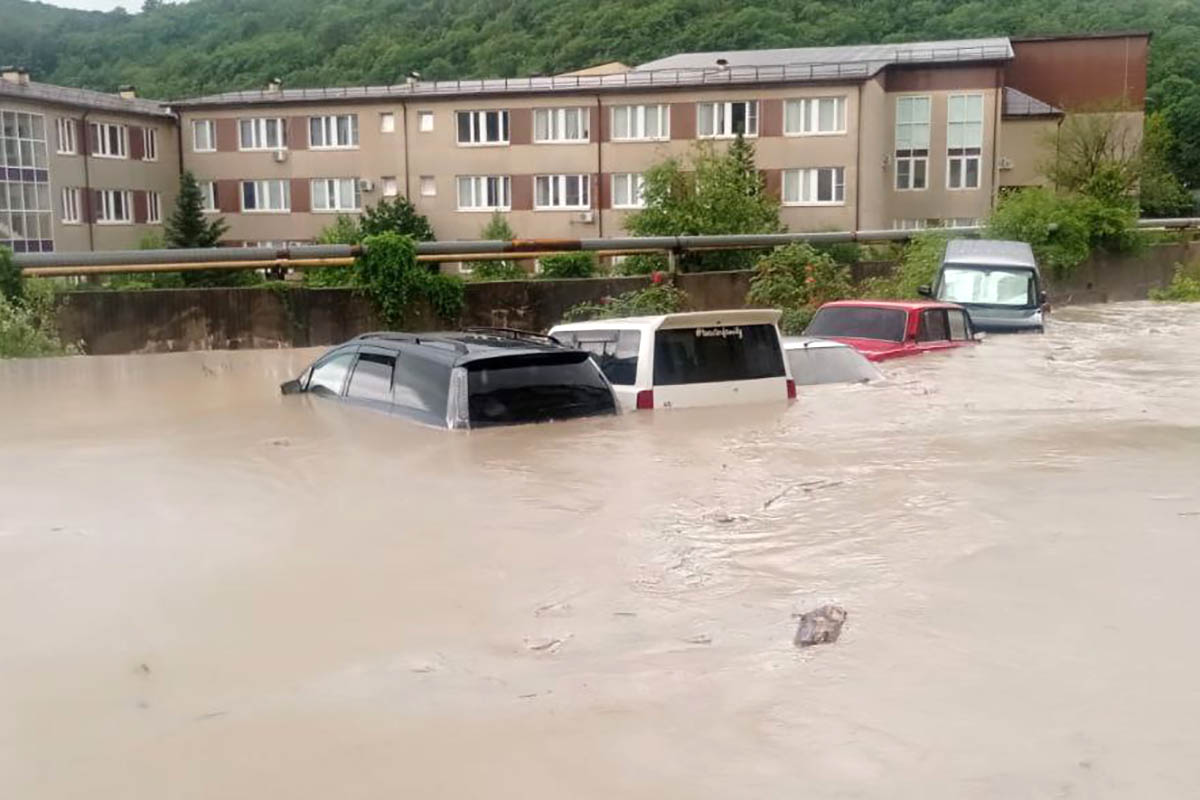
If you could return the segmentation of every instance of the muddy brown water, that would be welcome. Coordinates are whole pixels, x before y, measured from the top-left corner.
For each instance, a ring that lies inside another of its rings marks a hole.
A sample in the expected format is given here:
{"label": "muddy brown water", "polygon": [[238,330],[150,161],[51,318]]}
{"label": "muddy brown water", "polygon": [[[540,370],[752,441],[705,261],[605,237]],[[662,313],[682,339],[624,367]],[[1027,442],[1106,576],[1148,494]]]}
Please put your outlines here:
{"label": "muddy brown water", "polygon": [[[810,388],[793,407],[659,413],[467,434],[422,429],[379,414],[276,392],[316,351],[214,352],[0,362],[0,796],[7,798],[353,798],[1184,797],[1200,793],[1200,646],[1194,633],[1200,580],[1200,307],[1129,305],[1063,309],[1045,337],[993,337],[975,349],[890,364],[883,385]],[[792,646],[793,614],[829,601],[846,606],[850,617],[838,643],[801,651]]]}

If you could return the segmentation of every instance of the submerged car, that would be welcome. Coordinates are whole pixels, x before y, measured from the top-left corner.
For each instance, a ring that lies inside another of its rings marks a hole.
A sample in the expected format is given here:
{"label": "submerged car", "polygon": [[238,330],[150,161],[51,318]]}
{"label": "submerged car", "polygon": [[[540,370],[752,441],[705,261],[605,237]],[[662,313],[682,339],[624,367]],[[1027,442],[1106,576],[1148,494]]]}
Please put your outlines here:
{"label": "submerged car", "polygon": [[976,330],[988,332],[1043,332],[1047,297],[1031,246],[1027,243],[1015,241],[958,239],[949,241],[934,286],[920,287],[921,294],[940,301],[956,303],[966,309]]}
{"label": "submerged car", "polygon": [[795,388],[784,354],[778,326],[779,310],[724,310],[600,320],[557,325],[549,333],[564,344],[589,352],[607,377],[625,408],[639,410],[772,402],[784,402],[795,397]]}
{"label": "submerged car", "polygon": [[850,345],[834,340],[809,337],[785,337],[784,345],[793,379],[798,386],[838,383],[865,382],[882,379],[883,375],[876,366]]}
{"label": "submerged car", "polygon": [[387,411],[425,424],[455,429],[542,422],[619,413],[619,404],[610,384],[586,352],[563,346],[550,337],[505,329],[471,329],[461,332],[425,334],[381,332],[363,334],[327,352],[297,378],[280,386],[283,394],[308,393]]}
{"label": "submerged car", "polygon": [[961,306],[931,301],[889,301],[856,300],[830,302],[821,306],[804,332],[806,336],[830,339],[852,346],[871,361],[881,361],[892,358],[954,348],[975,343],[974,331],[967,313]]}

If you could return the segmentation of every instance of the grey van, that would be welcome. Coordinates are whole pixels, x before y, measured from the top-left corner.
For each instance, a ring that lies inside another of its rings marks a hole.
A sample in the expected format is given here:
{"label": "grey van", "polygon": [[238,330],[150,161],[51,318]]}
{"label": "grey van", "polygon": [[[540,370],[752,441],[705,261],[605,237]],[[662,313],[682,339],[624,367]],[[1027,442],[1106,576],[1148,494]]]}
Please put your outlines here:
{"label": "grey van", "polygon": [[1043,332],[1046,295],[1033,252],[1028,243],[1015,241],[958,239],[949,241],[934,286],[920,288],[920,294],[937,300],[959,304],[968,310],[974,330],[992,332]]}

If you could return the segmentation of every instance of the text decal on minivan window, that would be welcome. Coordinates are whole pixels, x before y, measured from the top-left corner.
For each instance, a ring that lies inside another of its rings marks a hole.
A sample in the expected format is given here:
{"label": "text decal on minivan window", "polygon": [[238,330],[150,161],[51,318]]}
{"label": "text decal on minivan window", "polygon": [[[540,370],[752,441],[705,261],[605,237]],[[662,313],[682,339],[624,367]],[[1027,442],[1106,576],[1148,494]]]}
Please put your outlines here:
{"label": "text decal on minivan window", "polygon": [[745,338],[742,327],[718,327],[716,328],[697,328],[695,332],[696,338],[728,338],[735,337],[741,339]]}

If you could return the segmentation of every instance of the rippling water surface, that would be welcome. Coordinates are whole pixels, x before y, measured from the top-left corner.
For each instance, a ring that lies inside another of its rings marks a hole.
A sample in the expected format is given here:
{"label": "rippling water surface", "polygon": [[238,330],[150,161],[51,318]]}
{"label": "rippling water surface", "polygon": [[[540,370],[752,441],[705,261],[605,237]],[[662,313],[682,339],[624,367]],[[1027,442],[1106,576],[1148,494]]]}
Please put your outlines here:
{"label": "rippling water surface", "polygon": [[[375,413],[276,391],[318,351],[217,352],[0,362],[0,796],[15,798],[357,798],[1178,797],[1199,795],[1200,645],[1193,634],[1200,582],[1200,307],[1128,305],[1063,309],[1045,337],[993,337],[974,349],[889,364],[882,385],[811,388],[793,407],[680,411],[464,434],[419,428]],[[832,600],[850,611],[838,643],[801,652],[791,645],[795,613]]]}

